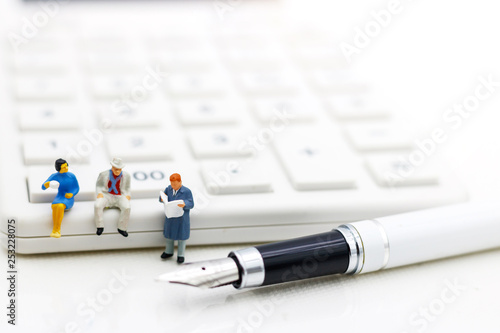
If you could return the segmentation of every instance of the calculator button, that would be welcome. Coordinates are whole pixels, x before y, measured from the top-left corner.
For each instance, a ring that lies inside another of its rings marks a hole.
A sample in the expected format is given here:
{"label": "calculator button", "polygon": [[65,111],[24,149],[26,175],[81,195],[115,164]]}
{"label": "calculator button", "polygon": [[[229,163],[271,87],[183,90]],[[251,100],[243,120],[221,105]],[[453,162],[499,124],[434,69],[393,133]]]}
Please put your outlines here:
{"label": "calculator button", "polygon": [[148,161],[161,161],[171,159],[171,147],[174,143],[168,135],[155,131],[116,131],[107,136],[106,143],[110,156],[119,156],[125,160],[133,162]]}
{"label": "calculator button", "polygon": [[353,76],[350,72],[342,70],[314,70],[309,73],[309,77],[312,85],[321,92],[326,93],[356,93],[363,92],[367,90],[367,84],[362,83]]}
{"label": "calculator button", "polygon": [[381,104],[366,94],[338,94],[328,98],[327,103],[328,108],[335,117],[341,120],[388,117],[390,113],[386,108],[381,106]]}
{"label": "calculator button", "polygon": [[109,72],[136,72],[141,70],[141,63],[134,54],[128,53],[106,52],[92,52],[87,55],[87,62],[88,66],[92,71],[96,73]]}
{"label": "calculator button", "polygon": [[232,102],[224,100],[210,99],[198,99],[200,100],[180,101],[175,104],[174,108],[179,119],[183,125],[214,125],[233,124],[237,122],[238,116],[242,108],[241,103]]}
{"label": "calculator button", "polygon": [[245,132],[237,129],[222,129],[199,129],[190,131],[188,138],[193,154],[198,158],[234,157],[247,156],[251,154],[251,150],[244,143],[249,139]]}
{"label": "calculator button", "polygon": [[272,192],[272,187],[271,180],[265,166],[257,161],[253,160],[233,159],[235,160],[213,161],[206,161],[202,163],[201,174],[207,190],[212,194],[231,194],[254,193]]}
{"label": "calculator button", "polygon": [[29,54],[34,55],[44,53],[62,53],[67,45],[64,40],[64,36],[56,34],[50,35],[45,35],[37,34],[36,38],[30,39],[28,43],[23,43],[15,48],[16,51],[19,51],[20,54]]}
{"label": "calculator button", "polygon": [[195,52],[201,52],[207,47],[207,43],[206,38],[201,37],[199,34],[184,33],[180,34],[170,31],[154,31],[150,32],[145,36],[143,38],[152,50],[157,50],[157,49],[169,51],[174,50],[186,51]]}
{"label": "calculator button", "polygon": [[157,198],[160,190],[162,190],[170,183],[169,180],[170,175],[176,171],[172,171],[176,169],[171,164],[165,163],[151,162],[153,163],[127,163],[126,170],[131,176],[131,182],[132,196],[134,199],[143,198]]}
{"label": "calculator button", "polygon": [[143,103],[134,108],[131,107],[126,104],[114,105],[113,106],[105,105],[98,107],[98,114],[100,115],[102,123],[111,124],[112,127],[120,129],[125,128],[154,127],[158,127],[161,123],[160,113],[161,111],[161,107],[151,103]]}
{"label": "calculator button", "polygon": [[103,33],[102,29],[96,29],[96,31],[85,31],[81,45],[85,49],[81,51],[92,53],[101,53],[120,52],[124,54],[131,51],[131,43],[130,39],[133,37],[127,32],[127,38],[124,38],[123,35],[113,33],[109,34]]}
{"label": "calculator button", "polygon": [[314,120],[320,106],[316,100],[303,98],[289,97],[284,98],[267,98],[257,99],[253,101],[253,110],[259,120],[263,123],[269,123],[277,119],[281,120],[285,123],[292,122],[305,122]]}
{"label": "calculator button", "polygon": [[52,75],[56,72],[58,75],[67,73],[69,71],[70,67],[69,63],[66,58],[56,53],[45,53],[20,53],[15,55],[13,59],[13,65],[16,72],[20,74],[25,74],[42,73]]}
{"label": "calculator button", "polygon": [[294,49],[293,52],[294,57],[301,66],[305,68],[315,69],[320,68],[327,68],[336,69],[345,68],[347,64],[345,58],[335,45],[323,45],[307,46],[299,48]]}
{"label": "calculator button", "polygon": [[153,198],[153,203],[158,202],[159,190],[163,191],[166,187],[170,185],[170,176],[174,173],[179,173],[184,181],[193,193],[195,199],[199,188],[202,188],[199,174],[198,165],[192,165],[184,163],[172,162],[136,162],[126,163],[125,169],[131,176],[131,187],[132,199]]}
{"label": "calculator button", "polygon": [[248,49],[230,48],[221,52],[225,63],[226,63],[232,68],[239,70],[251,70],[274,69],[279,68],[283,66],[283,55],[276,50],[270,49]]}
{"label": "calculator button", "polygon": [[66,77],[46,76],[42,76],[38,77],[18,77],[15,81],[15,85],[16,97],[20,100],[31,100],[54,99],[71,99],[74,95],[74,90],[70,80]]}
{"label": "calculator button", "polygon": [[403,149],[411,149],[413,144],[411,129],[402,124],[390,122],[370,122],[368,123],[364,123],[350,124],[346,126],[346,132],[349,139],[356,149],[363,151],[390,150]]}
{"label": "calculator button", "polygon": [[259,71],[255,72],[242,73],[237,75],[243,92],[249,95],[259,95],[282,94],[292,94],[298,91],[298,87],[294,82],[294,78],[282,71]]}
{"label": "calculator button", "polygon": [[310,131],[304,130],[284,133],[275,140],[274,147],[278,157],[290,180],[294,188],[298,190],[346,189],[353,188],[356,186],[356,172],[354,166],[354,159],[349,153],[347,148],[341,140],[337,140],[326,135],[322,135],[317,131]]}
{"label": "calculator button", "polygon": [[155,63],[160,63],[165,70],[176,72],[190,72],[209,71],[217,60],[212,52],[208,52],[205,50],[200,50],[196,49],[192,50],[180,50],[171,49],[167,50],[162,50],[158,53],[152,56]]}
{"label": "calculator button", "polygon": [[269,40],[267,40],[267,36],[263,34],[253,33],[225,33],[228,31],[224,31],[224,33],[216,36],[215,43],[219,46],[221,50],[236,49],[244,50],[248,50],[265,49],[269,47]]}
{"label": "calculator button", "polygon": [[53,130],[76,129],[80,128],[81,122],[81,114],[74,106],[61,104],[52,104],[43,105],[38,104],[34,105],[20,105],[18,109],[20,130]]}
{"label": "calculator button", "polygon": [[393,154],[373,155],[366,158],[366,165],[372,176],[379,186],[390,187],[407,186],[430,185],[438,185],[439,181],[439,173],[430,162],[422,165],[413,165],[408,158],[412,155],[411,151],[406,153],[398,154]]}
{"label": "calculator button", "polygon": [[223,79],[218,75],[214,73],[207,74],[203,73],[204,74],[171,74],[166,78],[167,84],[166,84],[168,92],[175,97],[195,97],[220,96],[224,94],[226,88]]}
{"label": "calculator button", "polygon": [[91,140],[79,134],[46,134],[39,133],[35,134],[25,134],[23,137],[23,151],[25,163],[29,165],[44,164],[52,164],[59,158],[65,158],[70,163],[88,163],[89,157],[94,149],[96,144],[97,136],[92,137]]}
{"label": "calculator button", "polygon": [[126,94],[130,94],[133,87],[141,85],[141,80],[131,75],[100,75],[92,78],[90,82],[90,89],[94,97],[99,98],[119,98]]}

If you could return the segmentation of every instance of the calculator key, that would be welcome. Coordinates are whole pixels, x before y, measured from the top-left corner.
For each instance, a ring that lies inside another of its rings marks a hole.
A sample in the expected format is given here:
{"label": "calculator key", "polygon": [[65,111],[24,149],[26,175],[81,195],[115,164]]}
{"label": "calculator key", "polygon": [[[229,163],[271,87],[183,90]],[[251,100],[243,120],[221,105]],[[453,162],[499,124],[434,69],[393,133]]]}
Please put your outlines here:
{"label": "calculator key", "polygon": [[215,43],[223,50],[233,49],[248,50],[264,49],[269,47],[269,42],[265,34],[253,33],[235,33],[224,31],[223,34],[216,36]]}
{"label": "calculator key", "polygon": [[172,74],[168,76],[166,80],[167,82],[166,86],[169,93],[176,97],[195,97],[220,96],[224,94],[226,88],[224,85],[224,80],[218,75],[214,73],[206,74],[196,74]]}
{"label": "calculator key", "polygon": [[152,56],[155,63],[160,63],[162,67],[169,71],[178,72],[190,72],[209,71],[217,60],[214,54],[208,51],[195,49],[191,50],[180,50],[171,49],[167,50],[163,50]]}
{"label": "calculator key", "polygon": [[131,180],[132,198],[136,199],[141,198],[157,198],[159,191],[165,188],[169,183],[169,178],[174,169],[170,164],[153,162],[151,163],[127,163],[126,170],[131,176]]}
{"label": "calculator key", "polygon": [[236,157],[251,155],[252,151],[244,144],[248,141],[248,136],[245,132],[238,129],[222,129],[199,129],[190,131],[188,138],[193,154],[198,158]]}
{"label": "calculator key", "polygon": [[92,78],[90,82],[90,89],[94,97],[99,98],[119,98],[126,94],[130,94],[133,88],[141,85],[141,80],[131,75],[100,75]]}
{"label": "calculator key", "polygon": [[84,48],[83,52],[96,53],[112,53],[121,52],[125,54],[130,51],[131,47],[131,42],[130,40],[134,37],[127,33],[127,38],[119,34],[103,34],[102,29],[96,28],[96,31],[85,31],[82,42],[80,45]]}
{"label": "calculator key", "polygon": [[160,161],[169,160],[171,157],[171,147],[175,145],[175,141],[167,135],[157,131],[124,131],[126,132],[115,131],[107,137],[106,143],[110,156],[119,156],[125,160],[132,162],[149,161]]}
{"label": "calculator key", "polygon": [[54,99],[71,99],[74,95],[74,88],[69,79],[65,77],[49,76],[42,76],[38,77],[18,77],[15,81],[15,85],[16,97],[21,100],[31,100]]}
{"label": "calculator key", "polygon": [[250,72],[238,74],[238,77],[242,91],[249,95],[259,95],[282,94],[292,94],[298,91],[298,87],[293,79],[294,78],[284,72],[278,71],[260,71],[256,72]]}
{"label": "calculator key", "polygon": [[291,97],[275,98],[267,98],[255,99],[253,102],[253,110],[259,120],[263,123],[269,123],[278,120],[280,120],[285,123],[292,122],[305,122],[314,120],[320,107],[321,107],[317,101],[313,99],[300,98],[289,96]]}
{"label": "calculator key", "polygon": [[[158,202],[159,195],[159,191],[164,189],[170,185],[170,176],[174,173],[179,173],[186,184],[189,183],[189,187],[196,199],[198,189],[202,188],[198,167],[198,165],[174,162],[126,162],[125,170],[131,175],[131,193],[132,199],[153,198],[153,203]],[[159,202],[157,207],[160,207]]]}
{"label": "calculator key", "polygon": [[367,90],[367,85],[361,82],[355,78],[352,74],[347,71],[341,70],[315,70],[311,71],[309,75],[311,83],[315,88],[321,92],[326,93],[356,93],[363,92]]}
{"label": "calculator key", "polygon": [[363,151],[392,150],[401,149],[411,149],[413,145],[411,129],[402,124],[393,122],[370,122],[364,123],[350,124],[346,126],[346,130],[347,136],[356,149]]}
{"label": "calculator key", "polygon": [[379,102],[376,101],[371,97],[364,94],[338,94],[328,98],[327,103],[329,109],[335,117],[341,120],[372,118],[380,118],[387,117],[391,114],[386,108],[381,106]]}
{"label": "calculator key", "polygon": [[129,72],[133,72],[141,70],[141,63],[134,54],[128,53],[104,52],[92,52],[87,55],[87,63],[89,67],[92,71],[96,73],[109,72],[122,72],[124,71]]}
{"label": "calculator key", "polygon": [[[42,190],[42,185],[50,175],[57,171],[51,166],[32,166],[28,168],[28,181],[29,199],[31,203],[48,203],[52,202],[57,194],[57,190],[50,189]],[[79,193],[74,197],[76,201],[91,201],[95,200],[95,184],[97,177],[93,168],[85,165],[74,165],[68,162],[69,166],[69,172],[72,172],[77,178],[80,189]],[[55,159],[51,164],[53,166]]]}
{"label": "calculator key", "polygon": [[90,155],[94,149],[98,137],[94,135],[90,138],[77,134],[52,134],[32,133],[23,135],[23,151],[25,163],[29,165],[44,164],[52,164],[59,158],[64,158],[71,163],[88,163]]}
{"label": "calculator key", "polygon": [[411,152],[403,154],[389,154],[373,155],[366,158],[366,165],[372,176],[379,186],[389,187],[408,186],[431,185],[439,185],[439,173],[430,162],[420,165],[413,165],[409,159]]}
{"label": "calculator key", "polygon": [[206,48],[207,44],[206,38],[201,37],[199,34],[195,34],[185,33],[181,34],[170,31],[165,32],[159,31],[154,31],[149,33],[142,38],[147,40],[147,42],[152,50],[164,50],[168,51],[173,50],[189,51],[202,52]]}
{"label": "calculator key", "polygon": [[300,47],[293,50],[294,57],[301,66],[305,68],[312,69],[326,68],[331,69],[338,69],[345,68],[348,64],[345,58],[336,45],[331,44],[329,45],[319,45]]}
{"label": "calculator key", "polygon": [[123,103],[117,105],[113,104],[112,106],[107,105],[103,105],[98,108],[99,109],[98,114],[100,115],[102,123],[111,124],[112,127],[120,129],[125,128],[154,127],[158,127],[161,123],[160,113],[162,107],[151,103],[138,104],[137,107],[133,108]]}
{"label": "calculator key", "polygon": [[14,47],[15,51],[20,54],[35,54],[55,52],[59,53],[63,51],[67,45],[64,40],[64,36],[58,35],[45,35],[37,34],[36,38],[31,38],[28,43],[23,43],[20,45]]}
{"label": "calculator key", "polygon": [[356,186],[356,178],[357,172],[354,167],[355,163],[347,148],[341,140],[332,138],[325,134],[321,135],[320,131],[306,130],[300,131],[291,131],[279,136],[274,143],[274,147],[277,155],[290,181],[295,189],[300,190],[346,189],[353,188]]}
{"label": "calculator key", "polygon": [[13,66],[17,74],[24,74],[41,73],[53,75],[54,73],[59,74],[65,74],[70,70],[70,65],[66,57],[60,55],[60,54],[51,52],[47,53],[22,53],[16,54],[13,58]]}
{"label": "calculator key", "polygon": [[180,121],[184,125],[216,125],[233,124],[237,122],[237,117],[243,107],[241,104],[234,101],[211,99],[196,99],[198,100],[180,101],[175,104],[174,108]]}
{"label": "calculator key", "polygon": [[227,63],[230,67],[235,69],[250,70],[275,69],[282,67],[284,56],[276,50],[264,48],[262,49],[248,49],[230,48],[221,52],[225,63]]}
{"label": "calculator key", "polygon": [[44,106],[39,104],[33,105],[20,105],[18,108],[20,130],[51,130],[78,129],[81,125],[81,114],[74,106],[61,104],[48,104]]}
{"label": "calculator key", "polygon": [[206,161],[202,163],[201,172],[203,180],[208,191],[212,194],[231,194],[254,193],[272,192],[272,185],[270,177],[264,165],[255,160],[233,159],[235,160],[211,161]]}
{"label": "calculator key", "polygon": [[297,26],[292,28],[284,37],[284,39],[291,48],[296,49],[305,49],[323,46],[324,47],[328,45],[335,46],[338,44],[338,40],[332,37],[336,36],[324,30],[313,29],[310,27],[301,27]]}

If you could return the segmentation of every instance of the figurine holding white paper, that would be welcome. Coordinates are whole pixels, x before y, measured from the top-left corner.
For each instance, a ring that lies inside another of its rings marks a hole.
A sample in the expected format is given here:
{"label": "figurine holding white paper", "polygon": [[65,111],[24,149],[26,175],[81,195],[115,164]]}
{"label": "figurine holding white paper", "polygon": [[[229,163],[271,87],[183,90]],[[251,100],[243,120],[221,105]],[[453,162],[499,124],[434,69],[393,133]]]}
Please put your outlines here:
{"label": "figurine holding white paper", "polygon": [[159,201],[164,204],[165,219],[164,224],[164,236],[166,239],[166,245],[165,250],[161,255],[162,260],[173,256],[174,248],[174,242],[177,241],[178,246],[177,263],[183,263],[185,259],[184,256],[186,246],[186,242],[190,236],[190,211],[194,206],[193,196],[189,188],[182,185],[181,175],[175,173],[170,176],[170,185],[164,191],[160,192]]}
{"label": "figurine holding white paper", "polygon": [[179,208],[179,204],[183,204],[184,202],[183,200],[179,200],[169,201],[167,195],[162,191],[160,191],[160,196],[163,201],[164,205],[164,211],[167,218],[175,218],[180,217],[184,215],[184,209],[180,207]]}

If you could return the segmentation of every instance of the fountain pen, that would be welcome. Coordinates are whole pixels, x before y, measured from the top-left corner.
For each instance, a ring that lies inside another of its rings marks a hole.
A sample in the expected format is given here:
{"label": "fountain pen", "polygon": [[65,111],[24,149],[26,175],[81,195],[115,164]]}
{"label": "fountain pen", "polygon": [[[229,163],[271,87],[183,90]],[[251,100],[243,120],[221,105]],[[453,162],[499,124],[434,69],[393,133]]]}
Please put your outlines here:
{"label": "fountain pen", "polygon": [[156,281],[165,281],[205,288],[210,288],[231,285],[238,289],[264,286],[293,281],[335,274],[357,274],[433,260],[500,247],[500,202],[487,202],[485,203],[467,203],[406,213],[387,217],[345,224],[331,231],[314,235],[252,247],[232,252],[226,258],[186,264],[176,271],[158,276]]}

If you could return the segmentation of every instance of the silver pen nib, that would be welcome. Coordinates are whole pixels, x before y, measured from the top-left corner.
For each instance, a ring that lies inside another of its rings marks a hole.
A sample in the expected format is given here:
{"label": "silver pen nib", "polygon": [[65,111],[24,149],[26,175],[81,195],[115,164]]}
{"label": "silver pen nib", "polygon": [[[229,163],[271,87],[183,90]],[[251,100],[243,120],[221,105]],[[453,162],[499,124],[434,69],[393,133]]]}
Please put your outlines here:
{"label": "silver pen nib", "polygon": [[240,279],[239,270],[234,260],[230,258],[225,258],[213,260],[186,264],[176,271],[160,275],[155,279],[158,281],[166,281],[171,283],[175,283],[188,285],[203,288],[213,288],[229,284],[237,281]]}

